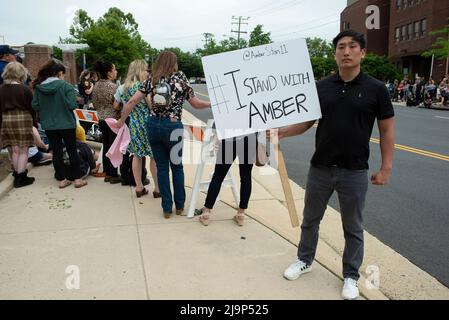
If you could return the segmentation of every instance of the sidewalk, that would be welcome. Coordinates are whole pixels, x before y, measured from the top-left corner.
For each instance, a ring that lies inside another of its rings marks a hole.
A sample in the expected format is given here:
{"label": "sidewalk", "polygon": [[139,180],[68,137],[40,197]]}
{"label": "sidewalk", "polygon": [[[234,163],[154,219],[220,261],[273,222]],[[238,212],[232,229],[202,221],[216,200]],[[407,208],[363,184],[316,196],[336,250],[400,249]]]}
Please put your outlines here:
{"label": "sidewalk", "polygon": [[[230,189],[224,189],[215,209],[210,227],[203,227],[196,218],[174,217],[170,220],[164,220],[159,200],[148,197],[137,199],[131,188],[106,184],[101,179],[89,178],[89,187],[78,190],[72,187],[59,191],[53,177],[53,167],[34,168],[30,174],[38,179],[31,187],[12,190],[0,199],[0,299],[81,299],[222,300],[258,300],[341,299],[341,255],[344,244],[338,214],[330,208],[323,223],[318,253],[313,272],[294,282],[285,281],[282,276],[284,269],[295,259],[300,228],[292,229],[284,200],[278,173],[255,170],[253,194],[246,225],[241,229],[232,220],[235,204]],[[365,277],[359,281],[363,299],[421,299],[449,299],[449,290],[376,239],[367,234],[366,243],[367,258],[362,271],[374,264],[381,269],[381,291],[365,289]],[[185,146],[187,198],[189,202],[196,166],[187,162],[199,154],[200,143],[186,141]],[[300,219],[302,215],[304,190],[291,182]],[[66,285],[76,274],[79,269],[80,290],[69,290]],[[201,194],[197,202],[197,209],[204,204],[205,195]],[[214,167],[206,166],[205,179]],[[238,168],[233,167],[234,176],[238,178]]]}
{"label": "sidewalk", "polygon": [[[449,106],[441,106],[436,104],[432,104],[432,106],[428,108],[427,108],[422,105],[418,106],[414,106],[416,109],[416,107],[420,109],[429,109],[436,110],[449,111]],[[406,103],[404,102],[393,102],[393,104],[399,106],[403,107],[407,107]]]}
{"label": "sidewalk", "polygon": [[[89,186],[80,190],[71,187],[60,191],[52,178],[52,166],[33,169],[31,174],[37,178],[37,183],[30,187],[11,191],[0,202],[0,299],[190,299],[194,300],[211,299],[340,299],[341,281],[319,264],[315,264],[315,272],[298,282],[287,282],[282,277],[283,269],[291,263],[296,251],[294,246],[267,228],[250,218],[245,228],[240,228],[231,221],[233,210],[223,203],[218,204],[211,227],[205,228],[195,219],[191,221],[184,217],[175,217],[168,221],[163,218],[160,202],[148,197],[136,199],[129,187],[105,185],[101,179],[89,179]],[[80,290],[67,290],[65,281],[71,274],[65,274],[68,266],[78,266],[80,271]],[[264,197],[256,193],[255,198]]]}

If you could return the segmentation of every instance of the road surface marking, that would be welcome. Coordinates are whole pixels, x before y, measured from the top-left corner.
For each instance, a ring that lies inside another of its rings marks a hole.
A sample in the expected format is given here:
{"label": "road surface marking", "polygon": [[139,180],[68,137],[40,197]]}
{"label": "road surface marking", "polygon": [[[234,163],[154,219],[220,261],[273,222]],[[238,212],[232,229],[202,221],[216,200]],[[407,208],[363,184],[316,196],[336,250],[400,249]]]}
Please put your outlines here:
{"label": "road surface marking", "polygon": [[195,94],[208,98],[210,98],[208,95],[197,92],[195,92]]}
{"label": "road surface marking", "polygon": [[[432,158],[449,162],[449,156],[444,155],[427,151],[414,148],[397,144],[395,144],[395,148],[399,150],[406,151],[408,152],[417,154]],[[380,140],[376,138],[371,138],[371,142],[378,144],[380,144]],[[208,98],[210,97],[206,95],[198,92],[194,92],[197,94],[204,97]],[[437,118],[441,118],[449,120],[449,118],[436,116]],[[315,124],[313,128],[317,128],[317,124]]]}
{"label": "road surface marking", "polygon": [[444,119],[449,120],[449,117],[447,117],[435,116],[435,118]]}
{"label": "road surface marking", "polygon": [[[395,148],[400,150],[409,152],[429,157],[436,159],[445,161],[449,162],[449,156],[444,155],[427,151],[410,147],[397,144],[395,144]],[[380,140],[376,138],[371,138],[371,142],[378,144],[380,144]]]}

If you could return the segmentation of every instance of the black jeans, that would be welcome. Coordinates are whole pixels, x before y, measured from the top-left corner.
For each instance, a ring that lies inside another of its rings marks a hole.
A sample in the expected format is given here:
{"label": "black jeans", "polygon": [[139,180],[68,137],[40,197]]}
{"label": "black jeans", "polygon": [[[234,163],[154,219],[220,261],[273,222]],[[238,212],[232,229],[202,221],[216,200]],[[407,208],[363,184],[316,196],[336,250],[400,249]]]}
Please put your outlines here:
{"label": "black jeans", "polygon": [[78,154],[76,144],[76,129],[67,129],[65,130],[45,130],[46,134],[49,140],[50,145],[53,151],[53,164],[55,171],[55,177],[58,181],[62,181],[66,179],[63,156],[63,149],[65,145],[69,158],[70,164],[71,176],[75,179],[79,179],[82,177],[81,168],[80,170],[81,163]]}
{"label": "black jeans", "polygon": [[107,176],[114,177],[118,177],[118,169],[113,167],[113,166],[110,160],[106,155],[114,142],[117,136],[109,127],[105,121],[100,119],[99,123],[99,127],[102,134],[103,152],[103,164],[104,172],[105,172]]}
{"label": "black jeans", "polygon": [[240,193],[240,209],[247,210],[252,191],[252,171],[255,159],[255,155],[257,149],[255,136],[251,136],[243,139],[230,141],[223,140],[219,150],[214,174],[208,190],[205,207],[212,210],[216,202],[216,200],[220,192],[222,184],[232,165],[238,155],[240,163],[239,167],[240,171],[241,186]]}

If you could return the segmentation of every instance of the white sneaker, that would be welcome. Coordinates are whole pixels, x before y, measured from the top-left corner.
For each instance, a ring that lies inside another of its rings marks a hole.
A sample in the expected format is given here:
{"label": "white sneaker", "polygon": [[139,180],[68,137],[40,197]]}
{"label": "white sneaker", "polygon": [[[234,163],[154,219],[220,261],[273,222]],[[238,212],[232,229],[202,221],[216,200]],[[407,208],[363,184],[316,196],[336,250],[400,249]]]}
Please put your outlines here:
{"label": "white sneaker", "polygon": [[350,278],[346,278],[344,281],[344,285],[342,293],[342,296],[344,300],[354,300],[358,299],[360,294],[359,291],[356,280]]}
{"label": "white sneaker", "polygon": [[292,281],[296,280],[302,275],[307,273],[312,272],[312,266],[307,265],[306,263],[298,259],[298,260],[289,267],[284,273],[284,277],[288,280]]}

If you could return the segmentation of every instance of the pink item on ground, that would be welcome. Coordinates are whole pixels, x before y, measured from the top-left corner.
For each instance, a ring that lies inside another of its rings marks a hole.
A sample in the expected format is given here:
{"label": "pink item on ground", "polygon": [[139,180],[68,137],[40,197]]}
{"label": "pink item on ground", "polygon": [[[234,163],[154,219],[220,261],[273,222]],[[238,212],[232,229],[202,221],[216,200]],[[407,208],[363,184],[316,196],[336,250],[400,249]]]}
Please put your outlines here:
{"label": "pink item on ground", "polygon": [[105,120],[109,127],[113,132],[117,134],[117,137],[109,150],[106,155],[111,161],[112,165],[117,169],[122,163],[123,157],[127,152],[128,147],[131,141],[129,129],[126,124],[121,128],[116,127],[117,122],[118,121],[112,118],[109,118]]}

